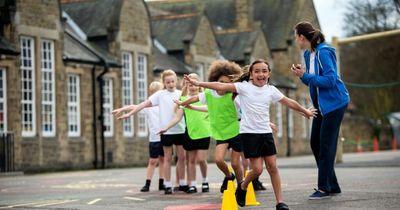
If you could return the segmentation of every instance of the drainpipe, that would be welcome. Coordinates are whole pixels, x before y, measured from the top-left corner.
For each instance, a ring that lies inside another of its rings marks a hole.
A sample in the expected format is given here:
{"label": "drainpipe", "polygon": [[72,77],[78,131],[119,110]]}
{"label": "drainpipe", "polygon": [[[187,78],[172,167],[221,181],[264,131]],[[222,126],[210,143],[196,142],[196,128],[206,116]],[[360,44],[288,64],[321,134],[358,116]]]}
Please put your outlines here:
{"label": "drainpipe", "polygon": [[107,62],[102,58],[101,59],[101,60],[104,66],[104,70],[97,76],[97,81],[99,82],[99,86],[100,104],[100,113],[98,117],[98,118],[100,121],[101,133],[100,131],[101,145],[101,158],[102,156],[101,168],[104,169],[105,167],[105,144],[104,129],[105,131],[104,124],[104,116],[103,105],[104,101],[103,94],[103,82],[104,84],[103,76],[108,72],[109,68],[109,66]]}
{"label": "drainpipe", "polygon": [[93,137],[94,154],[94,158],[93,165],[95,169],[97,169],[98,163],[97,143],[97,123],[96,102],[96,82],[95,77],[96,77],[95,73],[96,65],[94,65],[91,72],[92,82],[92,111],[93,117],[92,121]]}
{"label": "drainpipe", "polygon": [[[291,156],[291,138],[289,132],[290,134],[289,120],[291,120],[289,114],[290,108],[288,107],[286,107],[287,115],[286,113],[287,119],[287,128],[286,126],[287,134],[287,147],[286,156],[289,157]],[[290,90],[286,89],[286,94],[284,95],[289,96],[289,91]]]}

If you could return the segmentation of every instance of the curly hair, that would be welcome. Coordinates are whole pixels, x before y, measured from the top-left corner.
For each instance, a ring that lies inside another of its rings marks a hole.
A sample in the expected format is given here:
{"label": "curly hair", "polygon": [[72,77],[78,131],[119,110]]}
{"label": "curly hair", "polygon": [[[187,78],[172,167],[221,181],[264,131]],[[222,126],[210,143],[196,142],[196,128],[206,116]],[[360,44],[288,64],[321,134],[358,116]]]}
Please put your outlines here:
{"label": "curly hair", "polygon": [[241,67],[237,64],[233,62],[225,60],[217,60],[213,62],[209,68],[208,80],[209,82],[213,82],[218,81],[219,77],[224,76],[230,77],[233,80],[241,75],[242,71]]}

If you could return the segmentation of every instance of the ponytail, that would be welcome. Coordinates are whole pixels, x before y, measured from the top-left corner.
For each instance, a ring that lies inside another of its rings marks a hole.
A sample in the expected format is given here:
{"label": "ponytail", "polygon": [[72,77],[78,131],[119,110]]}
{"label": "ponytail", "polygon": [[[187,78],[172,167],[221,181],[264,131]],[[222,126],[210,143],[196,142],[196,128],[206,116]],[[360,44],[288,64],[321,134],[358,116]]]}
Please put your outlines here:
{"label": "ponytail", "polygon": [[294,29],[297,34],[299,35],[303,35],[311,44],[311,50],[314,51],[319,43],[325,42],[325,37],[324,35],[319,29],[315,28],[314,27],[311,23],[307,22],[303,21],[305,22],[301,22],[295,25]]}

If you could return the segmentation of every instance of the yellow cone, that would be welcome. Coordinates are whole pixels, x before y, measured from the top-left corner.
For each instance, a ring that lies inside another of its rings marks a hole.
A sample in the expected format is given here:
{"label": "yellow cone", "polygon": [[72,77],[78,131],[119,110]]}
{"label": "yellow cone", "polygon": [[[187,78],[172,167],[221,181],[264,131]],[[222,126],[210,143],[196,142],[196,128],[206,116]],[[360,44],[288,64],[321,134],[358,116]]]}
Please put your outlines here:
{"label": "yellow cone", "polygon": [[238,210],[238,206],[236,200],[235,194],[229,190],[225,190],[223,194],[223,196],[221,210]]}
{"label": "yellow cone", "polygon": [[[261,205],[259,204],[261,203],[257,202],[254,189],[252,182],[251,182],[248,184],[246,196],[246,200],[245,205],[248,206],[254,206]],[[246,178],[249,172],[249,170],[247,170],[245,174]]]}
{"label": "yellow cone", "polygon": [[230,180],[228,181],[227,190],[228,190],[232,193],[235,194],[235,188],[234,184],[232,180]]}

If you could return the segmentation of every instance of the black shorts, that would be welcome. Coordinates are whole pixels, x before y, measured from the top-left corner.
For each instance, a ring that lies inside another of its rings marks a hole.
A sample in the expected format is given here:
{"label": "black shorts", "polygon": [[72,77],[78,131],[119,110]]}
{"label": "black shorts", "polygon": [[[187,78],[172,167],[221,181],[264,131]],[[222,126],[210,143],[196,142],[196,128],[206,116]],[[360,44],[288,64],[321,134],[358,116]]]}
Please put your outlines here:
{"label": "black shorts", "polygon": [[205,137],[207,138],[203,138],[194,140],[188,138],[183,146],[183,147],[186,151],[203,150],[207,150],[209,149],[210,141],[210,137]]}
{"label": "black shorts", "polygon": [[245,158],[255,158],[269,156],[275,155],[277,154],[272,133],[255,134],[253,133],[242,133],[244,134],[240,134],[240,139],[242,140],[243,144],[243,150]]}
{"label": "black shorts", "polygon": [[183,133],[181,134],[167,134],[161,135],[161,142],[163,146],[172,146],[173,144],[176,145],[183,145],[185,142],[185,134]]}
{"label": "black shorts", "polygon": [[240,140],[239,135],[238,135],[234,137],[226,140],[216,140],[216,145],[223,144],[229,144],[228,147],[228,149],[231,148],[235,151],[237,152],[241,152],[243,151],[243,147],[241,139]]}
{"label": "black shorts", "polygon": [[160,156],[164,156],[163,146],[161,142],[150,142],[149,145],[149,154],[150,158],[158,158]]}

